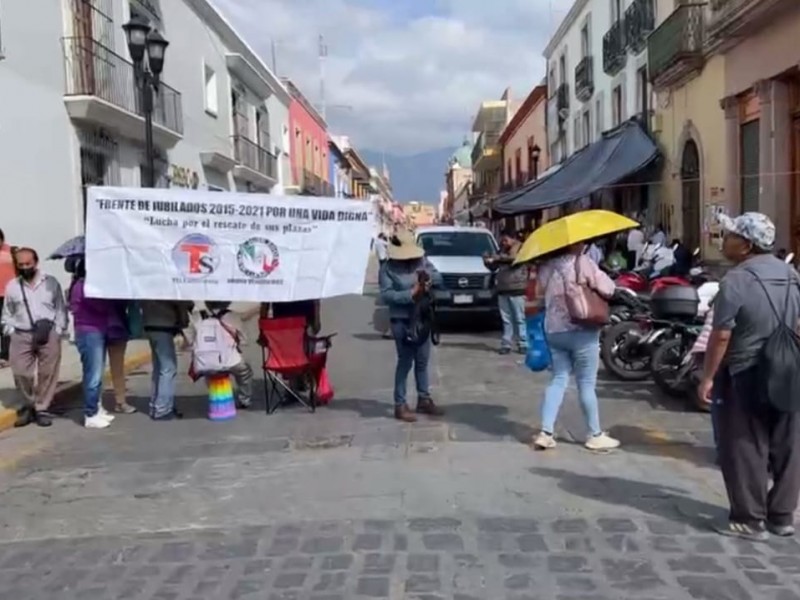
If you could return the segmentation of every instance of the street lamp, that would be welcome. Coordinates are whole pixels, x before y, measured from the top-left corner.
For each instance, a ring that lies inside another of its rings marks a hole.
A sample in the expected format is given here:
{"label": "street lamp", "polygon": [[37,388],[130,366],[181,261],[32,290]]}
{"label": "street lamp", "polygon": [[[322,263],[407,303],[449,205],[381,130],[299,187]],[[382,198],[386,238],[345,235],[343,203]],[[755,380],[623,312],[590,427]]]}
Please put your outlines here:
{"label": "street lamp", "polygon": [[541,151],[540,147],[538,145],[534,145],[531,149],[531,156],[530,156],[532,164],[533,179],[535,180],[538,179],[538,167]]}
{"label": "street lamp", "polygon": [[134,72],[135,84],[140,93],[142,107],[145,119],[145,146],[147,173],[145,187],[155,187],[155,153],[153,141],[153,126],[152,119],[154,95],[159,91],[160,76],[163,70],[165,53],[169,42],[156,30],[152,28],[146,19],[135,15],[122,27],[126,35],[129,52],[134,64]]}

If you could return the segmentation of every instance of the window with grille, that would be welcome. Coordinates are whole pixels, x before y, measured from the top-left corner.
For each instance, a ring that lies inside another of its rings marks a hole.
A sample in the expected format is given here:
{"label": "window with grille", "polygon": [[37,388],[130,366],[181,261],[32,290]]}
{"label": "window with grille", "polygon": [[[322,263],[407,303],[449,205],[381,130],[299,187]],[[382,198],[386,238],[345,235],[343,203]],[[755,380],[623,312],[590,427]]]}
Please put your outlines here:
{"label": "window with grille", "polygon": [[77,133],[80,146],[80,163],[84,221],[86,213],[87,188],[94,186],[119,186],[121,183],[118,142],[101,130],[78,129]]}
{"label": "window with grille", "polygon": [[585,110],[582,116],[583,144],[586,145],[590,144],[592,140],[591,117],[591,110]]}
{"label": "window with grille", "polygon": [[615,127],[621,123],[624,117],[623,114],[623,99],[622,86],[618,85],[613,89],[612,96],[612,126]]}
{"label": "window with grille", "polygon": [[740,133],[740,153],[741,193],[742,212],[752,211],[757,212],[759,208],[760,170],[760,146],[759,142],[760,132],[760,120],[754,120],[741,126]]}
{"label": "window with grille", "polygon": [[595,104],[595,116],[596,138],[599,139],[602,135],[604,128],[604,111],[603,96],[601,92],[597,98]]}

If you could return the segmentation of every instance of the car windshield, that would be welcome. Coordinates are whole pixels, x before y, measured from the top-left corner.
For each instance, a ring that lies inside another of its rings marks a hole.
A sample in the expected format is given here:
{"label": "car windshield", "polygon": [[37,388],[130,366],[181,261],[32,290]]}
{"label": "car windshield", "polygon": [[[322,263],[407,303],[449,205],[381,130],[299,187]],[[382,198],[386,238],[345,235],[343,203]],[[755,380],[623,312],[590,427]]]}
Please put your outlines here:
{"label": "car windshield", "polygon": [[452,257],[463,256],[482,256],[486,254],[494,254],[497,250],[492,236],[485,233],[447,231],[439,233],[435,232],[422,233],[418,238],[427,256],[448,256]]}

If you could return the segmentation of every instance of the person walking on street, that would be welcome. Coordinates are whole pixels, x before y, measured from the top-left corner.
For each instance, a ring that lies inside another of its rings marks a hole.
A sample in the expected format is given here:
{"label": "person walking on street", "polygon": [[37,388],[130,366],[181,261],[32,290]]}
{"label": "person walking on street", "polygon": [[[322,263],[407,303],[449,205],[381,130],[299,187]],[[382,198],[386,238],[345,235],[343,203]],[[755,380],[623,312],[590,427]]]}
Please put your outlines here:
{"label": "person walking on street", "polygon": [[108,427],[115,417],[105,411],[102,405],[103,382],[106,354],[112,342],[125,332],[123,317],[124,302],[113,300],[86,297],[84,290],[86,272],[84,256],[71,257],[69,268],[73,274],[73,280],[68,293],[69,307],[74,319],[75,341],[81,359],[83,375],[82,380],[84,396],[84,426],[89,429],[103,429]]}
{"label": "person walking on street", "polygon": [[645,237],[642,229],[640,226],[639,228],[633,229],[628,233],[626,242],[627,250],[627,261],[629,269],[634,269],[638,266],[639,260],[645,244]]}
{"label": "person walking on street", "polygon": [[[5,290],[9,282],[16,277],[12,248],[5,241],[5,237],[4,233],[0,228],[0,313],[2,312],[4,301]],[[10,337],[0,330],[0,368],[4,368],[8,366]]]}
{"label": "person walking on street", "polygon": [[499,353],[503,355],[508,354],[512,351],[513,339],[516,334],[518,352],[522,354],[527,353],[527,335],[525,315],[525,291],[527,286],[529,270],[527,266],[514,266],[513,263],[521,246],[512,231],[504,230],[500,238],[500,252],[495,255],[488,255],[484,257],[485,266],[495,273],[498,305],[503,326],[503,330]]}
{"label": "person walking on street", "polygon": [[387,251],[388,245],[386,236],[381,232],[375,240],[374,245],[375,252],[379,262],[381,268],[386,262],[388,258]]}
{"label": "person walking on street", "polygon": [[189,316],[193,308],[193,303],[182,301],[142,301],[143,326],[150,345],[152,356],[152,386],[149,412],[151,419],[158,421],[170,420],[181,415],[175,409],[175,385],[177,373],[177,352],[174,338],[189,326]]}
{"label": "person walking on street", "polygon": [[573,322],[566,299],[568,282],[578,282],[587,286],[606,299],[613,295],[615,288],[613,281],[584,253],[585,245],[579,242],[546,261],[537,271],[537,298],[544,300],[545,314],[545,330],[552,360],[552,375],[542,405],[542,422],[541,431],[534,441],[534,446],[542,451],[556,447],[555,424],[564,397],[570,374],[574,373],[578,390],[578,396],[586,420],[589,436],[585,444],[589,450],[602,451],[619,447],[619,441],[611,437],[601,429],[596,384],[599,365],[599,327],[585,325]]}
{"label": "person walking on street", "polygon": [[431,350],[431,337],[433,333],[432,310],[430,295],[430,288],[441,285],[441,276],[425,258],[423,249],[416,243],[412,234],[407,231],[399,231],[390,241],[388,248],[388,260],[380,274],[380,286],[381,296],[389,309],[391,327],[397,353],[394,387],[394,415],[396,419],[407,422],[414,422],[418,419],[408,406],[406,397],[408,376],[413,366],[417,391],[417,413],[440,417],[443,413],[431,398],[428,368]]}
{"label": "person walking on street", "polygon": [[22,405],[18,412],[16,426],[21,427],[33,422],[42,427],[49,427],[52,423],[52,416],[49,411],[57,387],[61,358],[61,342],[68,329],[68,316],[63,291],[57,279],[40,271],[37,251],[24,247],[15,251],[14,260],[16,272],[19,276],[8,283],[5,289],[5,299],[1,318],[4,333],[10,336],[9,359],[16,387],[22,398]]}
{"label": "person walking on street", "polygon": [[[785,372],[770,372],[773,355],[769,354],[774,336],[796,331],[800,317],[800,277],[793,268],[771,254],[775,239],[775,225],[765,214],[749,212],[732,219],[723,214],[720,218],[723,231],[723,254],[734,266],[720,282],[720,290],[715,298],[713,324],[706,351],[702,379],[698,389],[698,398],[707,402],[716,397],[721,399],[717,415],[719,461],[730,505],[729,521],[716,529],[723,535],[758,541],[766,541],[770,534],[783,537],[792,536],[795,532],[793,520],[800,493],[800,419],[798,390],[783,389],[780,402],[796,404],[792,410],[776,405],[771,384],[785,381]],[[792,370],[795,364],[791,361],[782,368]],[[785,344],[778,350],[788,350]]]}

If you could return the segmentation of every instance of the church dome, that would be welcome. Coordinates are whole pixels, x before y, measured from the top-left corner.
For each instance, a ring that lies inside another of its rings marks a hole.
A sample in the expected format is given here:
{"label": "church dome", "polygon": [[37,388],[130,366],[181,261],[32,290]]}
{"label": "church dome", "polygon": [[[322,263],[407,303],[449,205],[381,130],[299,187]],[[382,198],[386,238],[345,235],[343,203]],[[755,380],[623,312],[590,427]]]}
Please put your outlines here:
{"label": "church dome", "polygon": [[449,162],[451,166],[455,166],[456,164],[460,167],[470,169],[472,166],[471,160],[472,146],[468,141],[465,141],[452,155]]}

